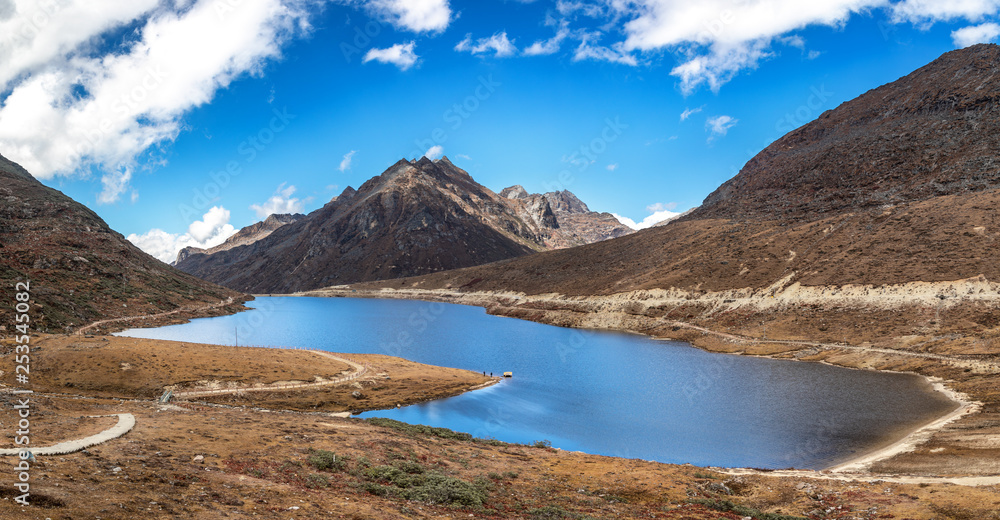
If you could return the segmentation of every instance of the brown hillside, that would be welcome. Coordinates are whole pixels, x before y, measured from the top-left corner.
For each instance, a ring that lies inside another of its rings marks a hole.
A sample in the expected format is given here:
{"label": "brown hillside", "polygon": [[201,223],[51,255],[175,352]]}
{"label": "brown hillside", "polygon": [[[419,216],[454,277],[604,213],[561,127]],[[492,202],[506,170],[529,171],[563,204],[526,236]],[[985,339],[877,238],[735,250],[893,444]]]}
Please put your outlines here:
{"label": "brown hillside", "polygon": [[32,331],[62,332],[90,322],[118,317],[154,314],[186,307],[201,307],[232,298],[237,304],[245,300],[243,295],[201,280],[172,268],[141,251],[112,229],[92,211],[56,190],[44,186],[18,165],[0,156],[0,297],[4,303],[0,307],[0,336],[12,333],[15,283],[30,280],[33,306],[29,314]]}

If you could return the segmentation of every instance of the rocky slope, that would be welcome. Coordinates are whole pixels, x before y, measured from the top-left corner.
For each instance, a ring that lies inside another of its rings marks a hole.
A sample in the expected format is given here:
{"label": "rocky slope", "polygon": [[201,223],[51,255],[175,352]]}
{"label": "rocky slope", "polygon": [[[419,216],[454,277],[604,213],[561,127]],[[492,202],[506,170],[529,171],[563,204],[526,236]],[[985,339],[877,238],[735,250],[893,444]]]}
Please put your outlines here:
{"label": "rocky slope", "polygon": [[231,249],[235,247],[251,244],[266,237],[282,226],[297,221],[305,216],[300,214],[272,214],[262,221],[243,228],[227,239],[223,244],[207,249],[192,247],[186,247],[179,251],[174,265],[195,254],[210,254]]}
{"label": "rocky slope", "polygon": [[559,249],[597,242],[629,234],[635,231],[620,223],[611,213],[592,212],[578,197],[566,190],[541,194],[529,194],[520,184],[502,190],[500,195],[510,201],[512,207],[522,219],[532,222],[539,228],[548,249]]}
{"label": "rocky slope", "polygon": [[14,291],[16,283],[29,280],[33,304],[29,316],[32,331],[62,332],[90,322],[120,317],[153,314],[183,308],[203,307],[233,298],[235,305],[244,300],[241,294],[198,279],[160,262],[140,250],[114,231],[95,213],[56,190],[44,186],[18,165],[0,156],[0,297],[8,304],[0,305],[0,335],[12,334]]}

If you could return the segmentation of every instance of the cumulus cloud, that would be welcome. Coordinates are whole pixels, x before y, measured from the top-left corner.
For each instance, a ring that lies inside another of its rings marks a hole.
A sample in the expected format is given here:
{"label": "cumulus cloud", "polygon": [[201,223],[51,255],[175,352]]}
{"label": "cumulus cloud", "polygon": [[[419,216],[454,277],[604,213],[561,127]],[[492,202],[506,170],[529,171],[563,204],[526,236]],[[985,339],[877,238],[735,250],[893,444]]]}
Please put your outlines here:
{"label": "cumulus cloud", "polygon": [[505,57],[513,55],[517,50],[512,41],[509,40],[506,32],[501,32],[493,35],[487,38],[481,38],[473,42],[471,34],[467,34],[464,39],[457,44],[454,49],[460,52],[469,52],[474,55],[484,55],[492,52],[495,57]]}
{"label": "cumulus cloud", "polygon": [[680,121],[684,121],[690,117],[690,116],[700,112],[703,110],[704,106],[694,108],[686,108],[680,115]]}
{"label": "cumulus cloud", "polygon": [[368,51],[363,58],[363,62],[376,61],[383,63],[396,65],[401,70],[406,70],[413,66],[417,61],[419,57],[414,53],[415,44],[414,40],[404,44],[396,44],[386,49],[373,48]]}
{"label": "cumulus cloud", "polygon": [[973,26],[969,26],[956,30],[951,33],[952,40],[957,48],[962,48],[981,43],[991,43],[995,41],[1000,34],[1000,25],[991,22]]}
{"label": "cumulus cloud", "polygon": [[304,206],[306,201],[293,197],[296,190],[296,186],[282,183],[271,197],[264,204],[251,204],[250,209],[254,210],[258,218],[262,220],[273,214],[304,213]]}
{"label": "cumulus cloud", "polygon": [[435,145],[428,149],[423,156],[429,158],[427,159],[435,160],[439,159],[443,156],[444,152],[443,146],[439,145]]}
{"label": "cumulus cloud", "polygon": [[[181,117],[190,110],[210,101],[217,91],[245,73],[259,73],[265,61],[279,56],[284,41],[308,31],[308,14],[300,0],[262,0],[235,5],[207,0],[184,2],[90,0],[64,0],[59,2],[23,3],[15,16],[0,22],[0,34],[11,35],[0,49],[0,92],[10,93],[0,101],[0,147],[8,158],[19,163],[43,180],[59,175],[79,175],[93,168],[102,173],[103,190],[97,200],[102,203],[116,202],[127,190],[139,156],[155,145],[174,140],[181,130]],[[94,53],[93,40],[106,32],[129,24],[136,25],[135,38],[114,52]]]}
{"label": "cumulus cloud", "polygon": [[906,0],[893,4],[891,9],[894,22],[904,21],[913,23],[926,25],[938,21],[948,21],[958,19],[965,19],[971,21],[977,21],[988,15],[993,15],[1000,11],[1000,0]]}
{"label": "cumulus cloud", "polygon": [[640,221],[637,222],[627,217],[614,213],[611,214],[622,224],[636,230],[646,229],[666,220],[676,217],[681,214],[667,209],[651,209],[663,206],[668,206],[672,209],[677,205],[674,203],[666,204],[658,203],[647,207],[647,211],[653,212]]}
{"label": "cumulus cloud", "polygon": [[709,141],[716,139],[714,138],[725,136],[730,128],[734,127],[738,122],[739,120],[727,115],[721,115],[708,118],[706,122],[706,128],[710,133]]}
{"label": "cumulus cloud", "polygon": [[[804,2],[798,0],[652,0],[610,0],[606,2],[607,12],[592,3],[579,1],[560,1],[556,9],[565,16],[581,14],[623,21],[625,38],[621,51],[625,54],[666,49],[674,51],[684,58],[670,73],[679,78],[681,91],[687,95],[704,86],[716,91],[741,71],[752,69],[776,53],[771,47],[775,42],[805,50],[805,40],[793,33],[809,26],[841,27],[853,16],[878,10],[893,23],[913,23],[923,28],[936,22],[963,19],[976,22],[1000,12],[1000,0],[829,0],[821,2]],[[806,56],[813,60],[819,53],[811,51]]]}
{"label": "cumulus cloud", "polygon": [[415,32],[441,32],[447,28],[451,20],[451,12],[448,0],[371,0],[367,6],[383,19],[387,20],[394,25]]}
{"label": "cumulus cloud", "polygon": [[169,233],[157,228],[152,229],[142,235],[130,234],[126,238],[142,250],[167,264],[175,261],[180,250],[186,247],[211,248],[222,243],[237,231],[229,222],[230,218],[230,212],[220,206],[215,206],[202,216],[202,220],[193,222],[186,233],[178,234]]}
{"label": "cumulus cloud", "polygon": [[612,163],[614,164],[608,164],[606,167],[607,170],[612,172],[616,170],[617,169],[619,165],[616,163]]}
{"label": "cumulus cloud", "polygon": [[351,151],[345,154],[342,159],[338,167],[339,171],[344,172],[351,168],[352,159],[356,152],[355,150],[351,150]]}

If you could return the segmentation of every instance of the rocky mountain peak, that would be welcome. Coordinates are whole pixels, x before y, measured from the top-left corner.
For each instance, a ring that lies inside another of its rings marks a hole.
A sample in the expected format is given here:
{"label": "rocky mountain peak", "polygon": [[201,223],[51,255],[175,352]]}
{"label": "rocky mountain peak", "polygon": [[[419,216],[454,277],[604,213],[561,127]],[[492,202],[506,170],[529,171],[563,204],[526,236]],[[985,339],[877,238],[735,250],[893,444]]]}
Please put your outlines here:
{"label": "rocky mountain peak", "polygon": [[526,199],[529,195],[527,191],[523,186],[519,185],[515,185],[510,187],[505,188],[500,192],[500,196],[509,199]]}
{"label": "rocky mountain peak", "polygon": [[556,213],[579,214],[591,213],[591,211],[585,203],[568,190],[560,190],[562,191],[549,192],[544,195]]}

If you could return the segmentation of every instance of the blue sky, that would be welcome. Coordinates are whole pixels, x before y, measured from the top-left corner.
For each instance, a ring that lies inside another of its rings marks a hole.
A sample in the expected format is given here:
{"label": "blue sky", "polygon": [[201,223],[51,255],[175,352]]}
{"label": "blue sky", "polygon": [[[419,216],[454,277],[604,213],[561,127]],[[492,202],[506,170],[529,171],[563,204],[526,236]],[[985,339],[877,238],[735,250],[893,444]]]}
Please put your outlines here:
{"label": "blue sky", "polygon": [[997,39],[1000,1],[835,0],[811,3],[788,0],[501,1],[395,0],[347,1],[258,0],[0,1],[0,95],[0,153],[24,165],[38,178],[92,208],[116,229],[154,255],[169,261],[183,245],[209,246],[272,212],[313,211],[349,185],[355,188],[401,158],[443,153],[493,191],[518,183],[532,192],[570,189],[595,210],[612,212],[636,221],[692,208],[771,141],[843,102],[904,75],[954,48]]}

